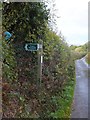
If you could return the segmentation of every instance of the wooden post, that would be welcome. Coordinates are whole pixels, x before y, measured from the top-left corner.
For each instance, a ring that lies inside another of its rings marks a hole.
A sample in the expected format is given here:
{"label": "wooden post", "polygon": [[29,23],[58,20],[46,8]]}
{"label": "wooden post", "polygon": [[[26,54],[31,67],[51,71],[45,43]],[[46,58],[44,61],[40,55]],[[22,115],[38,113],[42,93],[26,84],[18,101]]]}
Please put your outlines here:
{"label": "wooden post", "polygon": [[41,40],[40,39],[39,44],[38,57],[38,70],[37,79],[37,83],[39,94],[41,90],[42,80],[42,71],[43,57],[43,41]]}

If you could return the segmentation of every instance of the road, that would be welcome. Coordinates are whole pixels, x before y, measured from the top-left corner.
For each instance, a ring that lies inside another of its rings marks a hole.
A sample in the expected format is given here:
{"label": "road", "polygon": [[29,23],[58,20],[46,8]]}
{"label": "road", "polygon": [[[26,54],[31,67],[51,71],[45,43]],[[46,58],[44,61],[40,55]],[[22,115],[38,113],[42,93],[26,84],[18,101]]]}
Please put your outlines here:
{"label": "road", "polygon": [[88,79],[90,79],[90,77],[88,73],[88,70],[90,70],[90,68],[86,62],[85,63],[85,58],[83,58],[79,60],[76,60],[75,64],[76,68],[76,83],[74,95],[73,107],[72,108],[71,118],[88,118]]}

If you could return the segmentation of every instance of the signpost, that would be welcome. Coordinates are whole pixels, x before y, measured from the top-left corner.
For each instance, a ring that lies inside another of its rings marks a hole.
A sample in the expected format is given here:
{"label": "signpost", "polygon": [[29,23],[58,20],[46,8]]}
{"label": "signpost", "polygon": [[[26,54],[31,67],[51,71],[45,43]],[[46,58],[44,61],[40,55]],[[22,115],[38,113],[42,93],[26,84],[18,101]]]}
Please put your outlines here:
{"label": "signpost", "polygon": [[28,51],[32,51],[30,52],[37,51],[38,55],[38,67],[37,80],[37,84],[38,88],[41,88],[42,72],[42,68],[43,60],[43,54],[42,56],[43,52],[43,42],[41,41],[40,40],[38,44],[36,43],[26,43],[25,46],[25,50]]}

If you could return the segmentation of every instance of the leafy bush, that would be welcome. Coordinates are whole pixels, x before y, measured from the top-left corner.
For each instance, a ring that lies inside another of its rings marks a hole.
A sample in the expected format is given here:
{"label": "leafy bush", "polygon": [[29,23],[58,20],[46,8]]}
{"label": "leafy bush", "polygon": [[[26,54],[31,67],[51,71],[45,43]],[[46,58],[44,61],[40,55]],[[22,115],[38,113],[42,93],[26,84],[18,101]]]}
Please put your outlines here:
{"label": "leafy bush", "polygon": [[12,46],[12,45],[7,44],[3,38],[2,43],[2,55],[3,69],[2,67],[3,75],[3,79],[9,82],[9,81],[14,82],[12,81],[16,80],[17,76],[16,78],[17,74],[16,76],[16,70],[15,72],[16,68],[16,61],[14,57],[15,54],[13,49]]}
{"label": "leafy bush", "polygon": [[86,60],[87,63],[90,64],[90,52],[87,52],[89,53],[85,56]]}

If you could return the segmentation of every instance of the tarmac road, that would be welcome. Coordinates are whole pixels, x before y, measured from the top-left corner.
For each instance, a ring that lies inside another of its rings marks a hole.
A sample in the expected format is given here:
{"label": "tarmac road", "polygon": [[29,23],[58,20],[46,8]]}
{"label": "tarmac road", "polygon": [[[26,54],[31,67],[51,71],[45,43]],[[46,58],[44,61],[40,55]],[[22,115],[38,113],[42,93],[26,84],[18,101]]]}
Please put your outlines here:
{"label": "tarmac road", "polygon": [[90,70],[90,68],[86,62],[85,61],[85,57],[79,60],[76,60],[75,64],[76,68],[76,83],[74,95],[73,107],[72,108],[71,118],[88,118],[88,79],[90,79],[90,77],[88,73],[88,70]]}

